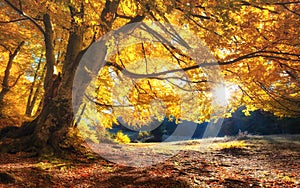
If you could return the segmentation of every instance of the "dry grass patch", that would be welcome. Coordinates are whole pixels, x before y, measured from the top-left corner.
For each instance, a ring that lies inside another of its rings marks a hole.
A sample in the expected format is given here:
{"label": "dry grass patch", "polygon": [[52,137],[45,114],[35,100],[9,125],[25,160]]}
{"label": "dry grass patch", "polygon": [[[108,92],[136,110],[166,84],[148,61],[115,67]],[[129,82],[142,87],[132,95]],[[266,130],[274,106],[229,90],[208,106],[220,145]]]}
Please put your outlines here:
{"label": "dry grass patch", "polygon": [[247,147],[247,143],[246,145],[245,141],[241,140],[235,140],[237,141],[232,141],[221,143],[223,142],[213,144],[212,146],[213,148],[218,150],[227,149],[232,149],[241,148],[239,149],[245,148]]}

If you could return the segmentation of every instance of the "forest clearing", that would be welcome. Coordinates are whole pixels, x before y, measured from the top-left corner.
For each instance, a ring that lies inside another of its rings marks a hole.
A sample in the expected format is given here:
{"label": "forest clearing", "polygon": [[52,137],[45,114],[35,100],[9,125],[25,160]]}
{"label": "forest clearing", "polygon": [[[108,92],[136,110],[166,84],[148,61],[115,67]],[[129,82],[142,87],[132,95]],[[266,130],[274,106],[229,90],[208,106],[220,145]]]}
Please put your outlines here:
{"label": "forest clearing", "polygon": [[238,138],[231,137],[176,142],[175,144],[185,145],[184,149],[167,160],[163,162],[153,166],[138,168],[122,166],[97,158],[92,159],[72,157],[72,160],[47,159],[42,159],[26,157],[27,154],[22,153],[12,154],[1,154],[0,169],[0,187],[109,187],[113,188],[118,187],[126,188],[133,187],[164,187],[169,188],[180,187],[184,188],[191,187],[241,187],[245,188],[250,187],[300,187],[300,135],[294,135],[249,136]]}
{"label": "forest clearing", "polygon": [[293,0],[119,0],[0,0],[0,187],[172,187],[299,187],[300,131],[300,1]]}

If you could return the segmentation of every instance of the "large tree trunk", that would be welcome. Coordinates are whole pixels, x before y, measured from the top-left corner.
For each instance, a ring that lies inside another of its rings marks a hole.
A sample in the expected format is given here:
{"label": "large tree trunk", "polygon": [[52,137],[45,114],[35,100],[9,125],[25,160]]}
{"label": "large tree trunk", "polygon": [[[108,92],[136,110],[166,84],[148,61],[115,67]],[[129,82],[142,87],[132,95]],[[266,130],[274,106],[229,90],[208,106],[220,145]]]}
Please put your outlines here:
{"label": "large tree trunk", "polygon": [[[68,136],[69,129],[75,126],[74,114],[76,114],[82,102],[82,98],[84,97],[84,93],[92,78],[91,71],[95,74],[97,74],[100,68],[104,65],[107,49],[105,39],[92,44],[97,46],[91,49],[97,49],[97,51],[91,50],[86,51],[86,49],[82,50],[83,42],[83,30],[82,26],[76,25],[73,21],[73,28],[69,35],[68,45],[61,77],[59,84],[52,83],[53,87],[52,91],[57,91],[49,102],[45,94],[45,100],[42,112],[34,122],[36,124],[33,135],[35,135],[35,145],[39,148],[43,149],[39,151],[43,154],[51,152],[61,154],[63,149],[69,148],[73,149],[74,143],[78,141]],[[113,2],[107,1],[106,6],[103,11],[103,15],[105,15],[111,12],[115,13],[119,4],[119,0],[114,0]],[[75,15],[84,17],[83,6],[79,13],[74,8],[70,7],[71,16],[73,19]],[[106,24],[108,24],[107,33],[111,28],[112,23],[114,20],[113,16],[109,20],[104,16]],[[46,92],[51,94],[51,89]],[[83,57],[83,63],[81,61]],[[77,84],[73,84],[74,81]],[[75,74],[77,74],[76,79]]]}
{"label": "large tree trunk", "polygon": [[13,133],[4,135],[4,133],[11,131],[9,130],[0,132],[0,138],[2,137],[17,138],[14,144],[10,144],[10,146],[5,146],[1,149],[5,151],[16,150],[34,151],[41,155],[57,154],[60,155],[63,153],[64,149],[73,147],[72,139],[68,139],[68,131],[73,125],[73,120],[74,118],[72,104],[72,89],[73,81],[76,69],[79,63],[82,50],[83,38],[82,32],[80,27],[76,27],[74,30],[70,31],[68,42],[68,45],[65,58],[62,73],[57,75],[53,74],[53,68],[55,64],[55,59],[53,45],[53,33],[49,15],[45,14],[44,17],[45,32],[44,32],[46,51],[46,74],[44,82],[44,89],[45,91],[42,109],[39,115],[31,123],[25,123],[19,130],[12,129]]}
{"label": "large tree trunk", "polygon": [[34,143],[36,148],[41,148],[40,153],[56,153],[60,154],[62,152],[62,148],[72,148],[73,146],[72,140],[68,139],[68,133],[69,129],[73,126],[74,122],[74,115],[72,105],[72,88],[75,72],[80,60],[80,56],[83,42],[83,38],[82,32],[80,27],[76,27],[72,32],[71,30],[69,37],[67,50],[63,68],[62,73],[57,75],[52,75],[52,79],[49,79],[47,84],[42,111],[34,122],[35,128],[33,133],[34,137]]}
{"label": "large tree trunk", "polygon": [[[18,138],[22,139],[17,139],[13,147],[18,151],[22,150],[29,151],[36,151],[39,155],[50,154],[56,154],[60,155],[67,151],[74,150],[74,145],[77,141],[68,134],[70,129],[75,126],[74,115],[78,110],[84,96],[84,93],[92,78],[90,71],[96,74],[105,62],[105,58],[107,50],[106,41],[100,41],[94,44],[101,48],[95,52],[92,50],[82,50],[84,27],[76,24],[75,20],[72,21],[72,29],[69,34],[68,45],[63,65],[62,74],[54,75],[53,70],[55,63],[55,58],[53,44],[53,33],[49,15],[45,14],[43,18],[45,29],[44,33],[46,52],[46,72],[44,84],[44,88],[45,92],[42,110],[35,120],[29,123],[24,124],[19,130],[11,129],[15,132],[10,137],[8,133],[3,137]],[[110,21],[106,15],[110,15],[110,12],[115,13],[119,4],[119,0],[113,0],[113,2],[107,0],[101,17],[107,25],[106,31],[108,32],[114,20],[114,16],[110,16]],[[70,6],[71,17],[73,18],[79,14],[84,15],[83,8],[79,12]],[[0,148],[5,151],[11,150],[12,145],[8,146]],[[79,65],[84,53],[84,61]],[[3,135],[0,131],[0,140]],[[6,145],[2,143],[1,147]],[[77,74],[76,79],[74,74]],[[72,104],[72,97],[74,98]]]}
{"label": "large tree trunk", "polygon": [[[73,120],[72,101],[71,97],[67,94],[65,94],[52,100],[45,105],[44,106],[42,111],[37,118],[33,123],[35,128],[33,132],[34,146],[39,150],[39,154],[50,154],[54,153],[61,154],[63,148],[71,148],[73,143],[67,143],[67,137],[68,129],[73,125]],[[69,91],[70,93],[73,91]]]}

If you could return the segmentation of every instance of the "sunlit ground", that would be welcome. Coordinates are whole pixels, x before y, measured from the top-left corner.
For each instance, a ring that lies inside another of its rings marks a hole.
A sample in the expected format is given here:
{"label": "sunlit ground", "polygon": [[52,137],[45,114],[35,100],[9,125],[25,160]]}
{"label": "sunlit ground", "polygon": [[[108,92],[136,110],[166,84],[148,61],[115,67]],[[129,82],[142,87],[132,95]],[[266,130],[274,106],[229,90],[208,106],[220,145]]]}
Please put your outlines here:
{"label": "sunlit ground", "polygon": [[[177,148],[181,148],[181,150],[166,160],[153,166],[134,168],[112,163],[107,161],[94,159],[88,162],[79,162],[77,156],[72,160],[67,161],[55,159],[45,159],[41,161],[35,158],[24,157],[23,153],[13,154],[0,154],[0,187],[146,187],[249,187],[299,187],[300,183],[299,171],[300,135],[277,135],[263,136],[244,135],[236,137],[210,138],[206,139],[164,143],[159,152],[166,155],[171,151]],[[128,144],[133,147],[140,148],[140,152],[122,157],[132,162],[136,159],[143,161],[146,157],[151,155],[147,150],[143,150],[143,147],[149,147],[155,145],[153,143]]]}

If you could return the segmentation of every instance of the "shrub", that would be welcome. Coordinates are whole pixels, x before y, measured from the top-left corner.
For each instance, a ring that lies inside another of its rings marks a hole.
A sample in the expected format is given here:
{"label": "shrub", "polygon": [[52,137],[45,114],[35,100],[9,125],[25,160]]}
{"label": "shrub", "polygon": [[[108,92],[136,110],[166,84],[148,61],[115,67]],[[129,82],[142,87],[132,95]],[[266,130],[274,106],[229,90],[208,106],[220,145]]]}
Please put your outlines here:
{"label": "shrub", "polygon": [[230,142],[218,143],[216,144],[215,148],[218,149],[229,149],[240,148],[244,148],[248,145],[243,141],[228,141]]}
{"label": "shrub", "polygon": [[115,136],[115,140],[120,143],[126,143],[124,144],[130,143],[130,137],[129,139],[128,135],[124,134],[122,131],[118,131]]}
{"label": "shrub", "polygon": [[139,131],[138,136],[138,140],[141,140],[150,136],[150,132],[148,131]]}

